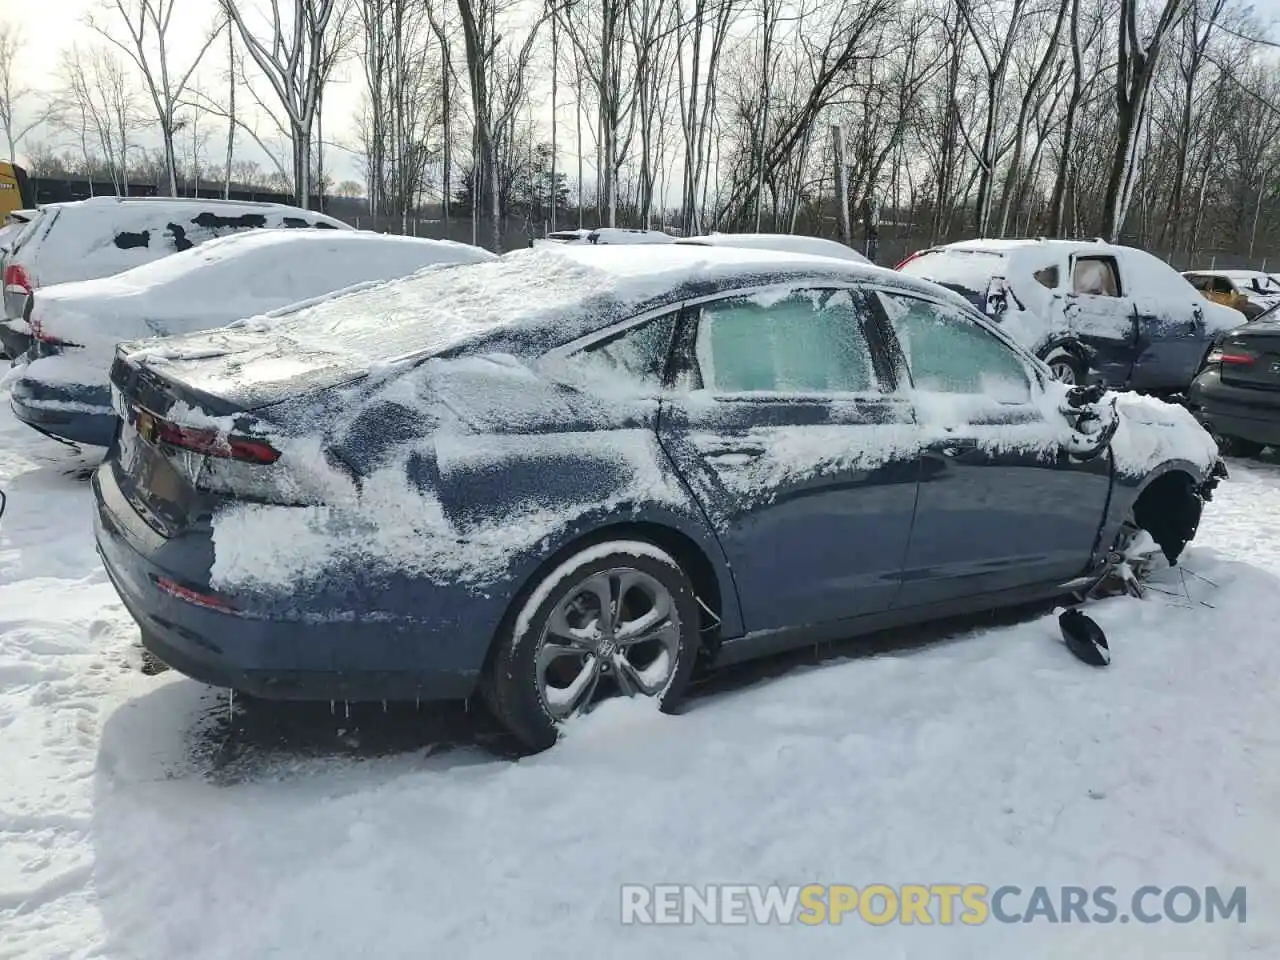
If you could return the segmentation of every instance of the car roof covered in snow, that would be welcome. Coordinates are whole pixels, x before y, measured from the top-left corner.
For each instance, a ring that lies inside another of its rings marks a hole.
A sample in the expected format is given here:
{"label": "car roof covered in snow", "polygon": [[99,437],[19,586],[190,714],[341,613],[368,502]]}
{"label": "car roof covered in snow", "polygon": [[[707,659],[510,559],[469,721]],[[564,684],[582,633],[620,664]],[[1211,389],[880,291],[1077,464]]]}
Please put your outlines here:
{"label": "car roof covered in snow", "polygon": [[1091,240],[1040,238],[1014,239],[988,238],[964,240],[929,248],[925,251],[962,251],[980,253],[1002,254],[1040,249],[1058,252],[1069,251],[1105,252],[1109,249],[1135,249],[1109,243],[1101,239]]}
{"label": "car roof covered in snow", "polygon": [[1182,272],[1184,276],[1200,276],[1249,279],[1271,278],[1272,275],[1262,271],[1247,269],[1195,269]]}
{"label": "car roof covered in snow", "polygon": [[251,321],[243,326],[293,341],[303,348],[340,343],[345,351],[371,361],[454,352],[474,347],[526,356],[536,355],[634,315],[726,289],[812,282],[851,282],[868,279],[963,300],[942,290],[878,266],[778,251],[708,247],[696,250],[673,244],[636,248],[569,244],[521,249],[494,261],[427,270],[412,276],[343,295],[272,318]]}
{"label": "car roof covered in snow", "polygon": [[783,251],[868,263],[868,259],[847,245],[830,239],[801,235],[769,233],[712,233],[712,234],[678,239],[676,243],[680,245],[706,247],[721,247]]}

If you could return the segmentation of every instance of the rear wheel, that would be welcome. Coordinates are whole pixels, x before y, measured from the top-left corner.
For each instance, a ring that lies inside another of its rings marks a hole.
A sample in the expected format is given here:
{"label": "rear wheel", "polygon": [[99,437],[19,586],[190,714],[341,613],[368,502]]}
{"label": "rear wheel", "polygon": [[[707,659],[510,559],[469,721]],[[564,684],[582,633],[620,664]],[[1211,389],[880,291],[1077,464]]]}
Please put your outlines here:
{"label": "rear wheel", "polygon": [[1087,367],[1078,355],[1062,347],[1058,347],[1050,350],[1043,359],[1055,380],[1071,385],[1081,385],[1085,383],[1087,376]]}
{"label": "rear wheel", "polygon": [[542,578],[501,636],[486,679],[484,695],[499,721],[528,747],[538,751],[554,745],[562,722],[585,713],[610,693],[652,698],[662,710],[672,706],[689,680],[695,660],[699,622],[697,601],[689,578],[671,556],[649,543],[637,541],[602,544],[582,550]]}

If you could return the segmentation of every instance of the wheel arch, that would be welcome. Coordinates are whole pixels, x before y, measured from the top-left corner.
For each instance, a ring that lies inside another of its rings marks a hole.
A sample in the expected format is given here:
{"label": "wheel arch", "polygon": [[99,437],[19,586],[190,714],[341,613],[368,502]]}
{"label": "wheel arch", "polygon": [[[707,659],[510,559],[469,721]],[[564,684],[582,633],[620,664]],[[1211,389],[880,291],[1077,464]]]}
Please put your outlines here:
{"label": "wheel arch", "polygon": [[629,513],[635,516],[641,512],[618,508],[596,522],[580,522],[560,535],[549,550],[541,550],[512,580],[518,583],[489,642],[485,660],[486,667],[497,645],[496,641],[509,629],[528,598],[545,576],[573,555],[592,546],[612,540],[639,540],[653,544],[671,555],[693,582],[695,597],[710,610],[703,609],[699,646],[715,645],[724,637],[738,636],[743,630],[738,596],[732,574],[716,540],[681,515],[644,509],[642,515],[633,519],[617,519]]}
{"label": "wheel arch", "polygon": [[1102,541],[1107,544],[1113,543],[1124,521],[1132,512],[1135,522],[1149,533],[1160,546],[1171,563],[1177,559],[1198,531],[1206,496],[1201,492],[1211,473],[1188,460],[1178,458],[1165,461],[1130,483],[1119,482],[1116,487],[1123,495],[1116,497],[1108,517],[1108,536]]}

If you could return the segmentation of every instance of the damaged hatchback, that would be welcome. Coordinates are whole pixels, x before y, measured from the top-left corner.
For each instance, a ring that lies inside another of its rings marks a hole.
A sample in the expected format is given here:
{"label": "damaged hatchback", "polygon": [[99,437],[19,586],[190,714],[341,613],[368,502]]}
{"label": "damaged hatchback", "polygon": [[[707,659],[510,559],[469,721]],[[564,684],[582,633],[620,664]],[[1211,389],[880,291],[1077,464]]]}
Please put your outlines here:
{"label": "damaged hatchback", "polygon": [[97,541],[109,575],[154,656],[206,683],[279,699],[451,699],[480,692],[498,718],[531,749],[552,745],[562,723],[608,695],[646,696],[668,708],[695,671],[801,644],[1092,589],[1105,579],[1139,580],[1146,564],[1177,561],[1222,470],[1214,442],[1186,411],[1154,399],[1057,384],[1041,363],[947,289],[873,266],[771,250],[549,246],[364,289],[259,324],[120,346],[111,375],[121,427],[95,479]]}

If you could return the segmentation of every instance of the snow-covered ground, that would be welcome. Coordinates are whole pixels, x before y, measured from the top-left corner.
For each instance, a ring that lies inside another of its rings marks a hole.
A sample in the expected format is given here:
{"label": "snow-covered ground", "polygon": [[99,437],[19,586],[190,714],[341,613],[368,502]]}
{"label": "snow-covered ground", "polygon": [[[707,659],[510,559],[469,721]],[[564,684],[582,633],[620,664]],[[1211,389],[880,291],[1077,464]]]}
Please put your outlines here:
{"label": "snow-covered ground", "polygon": [[[119,604],[93,552],[88,484],[69,476],[65,450],[15,424],[0,393],[0,486],[10,499],[0,526],[0,957],[261,958],[819,957],[1280,957],[1280,706],[1275,625],[1280,618],[1280,465],[1234,462],[1185,565],[1217,585],[1187,577],[1193,606],[1169,596],[1105,601],[1091,611],[1109,632],[1116,659],[1105,672],[1078,663],[1061,646],[1052,616],[1032,616],[894,648],[874,642],[874,655],[747,672],[748,682],[720,682],[679,717],[659,716],[634,703],[612,703],[576,724],[552,752],[514,762],[487,728],[455,713],[297,708],[252,708],[228,722],[226,698],[174,674],[144,675],[132,623]],[[958,883],[1115,886],[1124,897],[1142,884],[1247,887],[1247,922],[873,927],[855,918],[836,926],[621,926],[619,884],[626,883]]]}

